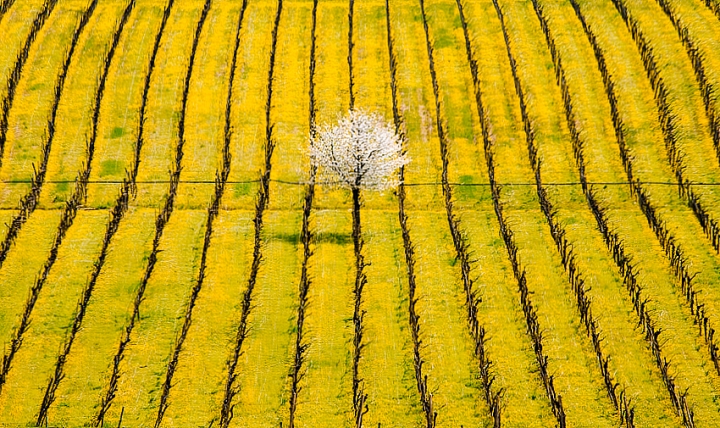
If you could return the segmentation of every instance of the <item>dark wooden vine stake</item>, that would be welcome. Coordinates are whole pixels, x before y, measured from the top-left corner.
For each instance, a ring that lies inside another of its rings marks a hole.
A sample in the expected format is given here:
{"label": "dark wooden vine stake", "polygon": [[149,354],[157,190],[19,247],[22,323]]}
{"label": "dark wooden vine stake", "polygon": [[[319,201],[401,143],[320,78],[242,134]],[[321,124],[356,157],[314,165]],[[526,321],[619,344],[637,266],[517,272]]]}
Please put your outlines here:
{"label": "dark wooden vine stake", "polygon": [[[70,332],[56,361],[54,374],[50,378],[37,418],[37,425],[47,424],[48,411],[55,399],[55,394],[64,376],[64,366],[77,334],[81,327],[96,283],[106,259],[111,241],[118,229],[121,221],[128,207],[129,199],[129,180],[125,178],[115,204],[110,213],[110,220],[106,228],[100,255],[94,264],[90,279],[85,287],[78,303],[76,312]],[[109,71],[123,31],[135,6],[135,0],[130,0],[126,6],[114,33],[110,47],[104,59],[104,65],[95,98],[93,110],[91,139],[88,146],[93,147],[97,138],[100,110]]]}
{"label": "dark wooden vine stake", "polygon": [[[102,396],[98,411],[91,424],[97,427],[104,425],[104,417],[109,410],[116,395],[120,376],[120,364],[124,358],[124,353],[130,342],[132,333],[136,324],[140,317],[140,306],[143,300],[147,284],[156,264],[160,241],[166,224],[170,217],[174,206],[173,175],[171,175],[170,192],[161,211],[156,219],[155,226],[155,235],[152,248],[143,278],[137,290],[133,304],[133,311],[128,323],[125,328],[116,353],[112,362],[112,370],[106,391]],[[137,138],[135,143],[133,167],[129,172],[129,186],[128,190],[131,195],[136,195],[136,180],[138,173],[144,139],[144,128],[148,102],[148,97],[151,81],[155,68],[155,63],[165,29],[175,0],[168,0],[164,9],[160,25],[155,37],[153,49],[151,54],[141,97],[141,105],[139,110]]]}
{"label": "dark wooden vine stake", "polygon": [[253,256],[247,288],[244,292],[242,298],[241,315],[236,334],[234,350],[227,364],[227,377],[225,381],[224,395],[220,413],[220,426],[224,428],[228,427],[233,417],[233,399],[239,391],[239,387],[235,385],[237,378],[236,372],[243,345],[248,333],[248,317],[252,308],[252,294],[256,284],[257,277],[262,260],[262,243],[263,215],[269,203],[269,185],[272,166],[272,156],[275,146],[275,142],[273,134],[274,125],[271,119],[271,112],[275,64],[278,33],[283,4],[283,0],[278,0],[278,4],[272,32],[268,77],[266,85],[267,95],[265,107],[265,122],[264,163],[255,205]]}
{"label": "dark wooden vine stake", "polygon": [[353,57],[354,45],[354,0],[349,0],[348,19],[348,54],[347,58],[349,77],[349,104],[350,110],[354,109],[355,102],[354,77]]}
{"label": "dark wooden vine stake", "polygon": [[[298,397],[301,389],[299,385],[304,373],[305,356],[309,346],[304,335],[304,323],[309,303],[308,294],[311,283],[308,272],[309,268],[309,262],[312,252],[310,245],[313,237],[310,225],[310,220],[315,190],[316,166],[311,165],[309,169],[309,179],[305,191],[302,221],[301,240],[303,248],[303,257],[301,269],[301,277],[298,289],[299,293],[297,319],[297,330],[293,363],[289,375],[291,381],[289,407],[289,428],[295,428],[295,419],[298,403]],[[308,91],[309,103],[309,124],[311,137],[315,135],[316,112],[315,99],[316,40],[317,16],[318,0],[313,0],[309,73],[309,87]]]}
{"label": "dark wooden vine stake", "polygon": [[[417,386],[424,415],[426,428],[435,428],[438,414],[434,407],[433,396],[428,387],[428,376],[423,373],[424,360],[421,353],[422,342],[421,338],[420,317],[417,313],[416,306],[418,299],[416,295],[417,288],[415,270],[415,248],[412,242],[408,222],[408,216],[405,210],[406,192],[404,182],[404,165],[399,170],[398,203],[399,222],[401,227],[408,279],[408,307],[409,323],[413,345],[413,364]],[[398,98],[397,73],[397,60],[391,26],[389,0],[385,0],[387,37],[389,57],[390,81],[392,101],[393,118],[396,132],[400,137],[402,141],[406,141],[403,120],[400,113]]]}

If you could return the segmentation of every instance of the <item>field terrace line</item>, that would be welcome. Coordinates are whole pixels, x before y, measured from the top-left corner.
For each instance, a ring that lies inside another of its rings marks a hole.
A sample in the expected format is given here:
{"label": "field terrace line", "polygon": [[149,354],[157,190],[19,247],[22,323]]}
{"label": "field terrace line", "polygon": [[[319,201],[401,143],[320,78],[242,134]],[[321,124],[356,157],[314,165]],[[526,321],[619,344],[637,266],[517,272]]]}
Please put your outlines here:
{"label": "field terrace line", "polygon": [[[572,290],[576,297],[576,302],[582,322],[585,326],[587,335],[591,339],[605,387],[611,402],[618,413],[622,424],[628,427],[634,427],[634,410],[629,404],[624,387],[617,393],[618,384],[609,370],[610,357],[603,354],[601,345],[602,339],[598,330],[599,325],[597,320],[592,313],[592,301],[588,296],[584,281],[585,276],[576,262],[575,256],[572,251],[572,244],[566,238],[566,232],[564,227],[556,217],[556,212],[541,178],[541,162],[538,156],[539,152],[531,119],[527,99],[527,93],[524,89],[518,73],[517,63],[513,56],[511,44],[506,44],[507,50],[516,91],[519,101],[527,142],[529,157],[537,186],[537,192],[541,208],[549,227],[558,252],[561,257]],[[533,0],[533,7],[540,22],[541,27],[548,38],[547,42],[554,57],[555,55],[555,46],[548,29],[548,24],[542,12],[542,6]],[[574,122],[568,116],[568,123],[572,136],[577,137],[577,130]],[[564,82],[564,72],[557,71],[557,78]],[[471,41],[466,37],[468,49]],[[563,99],[568,100],[564,90]],[[566,105],[566,114],[571,114]]]}
{"label": "field terrace line", "polygon": [[[35,280],[25,304],[24,310],[18,326],[13,333],[10,343],[10,349],[3,357],[2,366],[0,370],[0,393],[1,393],[14,358],[22,344],[23,337],[30,325],[32,312],[49,274],[57,258],[58,252],[68,229],[72,226],[78,208],[86,198],[87,184],[90,175],[93,157],[99,117],[99,108],[104,92],[104,80],[98,84],[93,115],[91,138],[87,141],[86,156],[83,170],[78,173],[75,186],[71,197],[67,200],[63,209],[61,219],[49,255]],[[72,41],[76,43],[95,9],[99,0],[94,0],[84,12],[77,26]],[[62,77],[57,79],[64,84],[65,75],[71,59],[69,54],[63,66]],[[105,63],[108,67],[115,50],[111,50],[105,58]],[[39,29],[37,17],[33,25],[33,29],[36,34]],[[54,134],[54,118],[53,122],[49,122],[49,128]],[[45,13],[49,14],[52,9],[45,8],[41,15]],[[56,99],[60,99],[57,90],[61,87],[56,85]],[[27,53],[20,55],[27,60]],[[35,36],[29,37],[28,41],[34,40]],[[17,74],[16,85],[21,75]],[[26,43],[26,48],[29,49],[30,44]],[[50,153],[43,153],[46,158]],[[74,51],[75,47],[73,45],[70,50]],[[9,112],[9,106],[4,113]],[[5,116],[5,125],[8,118]],[[45,22],[45,18],[41,22]],[[4,134],[0,137],[4,138]]]}
{"label": "field terrace line", "polygon": [[469,244],[461,229],[460,220],[453,212],[453,203],[452,188],[448,181],[449,164],[448,153],[449,141],[445,121],[443,115],[439,84],[435,67],[434,52],[424,0],[419,0],[429,64],[430,75],[433,87],[437,133],[439,139],[442,165],[441,181],[446,214],[457,258],[461,265],[461,274],[466,298],[465,302],[468,313],[468,321],[472,336],[475,343],[474,354],[479,361],[480,365],[479,369],[489,415],[495,427],[499,427],[501,423],[501,407],[500,402],[503,391],[492,391],[493,378],[489,370],[491,365],[484,348],[485,336],[485,330],[479,323],[477,319],[477,306],[481,299],[474,287],[474,282],[471,277],[470,252]]}
{"label": "field terrace line", "polygon": [[[706,310],[693,286],[692,280],[694,275],[689,272],[689,263],[683,253],[682,249],[657,213],[657,209],[650,201],[644,187],[638,182],[632,182],[631,191],[635,195],[640,207],[673,269],[683,295],[698,326],[698,334],[702,336],[707,346],[709,357],[715,368],[716,373],[720,376],[720,356],[714,336],[716,331],[706,314]],[[587,23],[576,0],[572,0],[575,11],[582,24],[593,48],[603,79],[607,95],[611,106],[614,125],[622,159],[625,166],[628,177],[632,177],[632,160],[625,143],[625,130],[624,123],[620,115],[615,90],[615,85],[607,68],[603,51],[596,41],[596,37]]]}
{"label": "field terrace line", "polygon": [[[627,27],[641,57],[648,78],[654,93],[654,97],[658,110],[658,116],[665,140],[665,144],[669,163],[676,177],[680,196],[686,200],[716,251],[720,253],[720,224],[717,219],[713,217],[703,205],[701,199],[693,190],[692,184],[684,174],[686,166],[682,149],[677,147],[677,140],[680,135],[677,128],[678,116],[674,113],[669,99],[670,93],[661,74],[661,70],[655,59],[653,48],[643,33],[637,21],[630,13],[623,0],[611,0]],[[720,158],[720,151],[716,154]],[[629,180],[632,181],[629,174]]]}
{"label": "field terrace line", "polygon": [[2,112],[0,112],[0,168],[2,163],[8,128],[9,115],[12,108],[17,86],[22,76],[22,72],[25,64],[29,56],[30,49],[34,43],[39,32],[43,27],[45,23],[57,4],[59,0],[46,0],[41,11],[36,16],[33,21],[30,31],[20,52],[17,57],[12,70],[6,82],[6,93],[2,101]]}
{"label": "field terrace line", "polygon": [[[132,315],[118,346],[118,350],[113,359],[112,371],[106,392],[102,397],[98,412],[92,422],[93,426],[103,426],[105,415],[110,408],[116,395],[120,376],[120,364],[124,356],[125,350],[130,342],[133,329],[140,316],[139,310],[148,281],[156,263],[160,240],[165,226],[172,211],[174,200],[174,192],[167,197],[162,211],[156,221],[156,231],[151,252],[143,279],[138,288],[134,301]],[[139,113],[138,128],[138,135],[135,145],[134,164],[130,174],[129,190],[131,194],[136,195],[136,178],[138,173],[144,134],[144,126],[147,107],[147,101],[152,78],[155,68],[155,63],[165,29],[174,4],[174,0],[168,0],[164,9],[161,23],[155,37],[153,49],[145,78]],[[180,178],[170,175],[171,190],[177,187],[177,183],[172,181]]]}
{"label": "field terrace line", "polygon": [[[421,354],[421,327],[416,309],[417,298],[415,293],[417,288],[415,270],[415,253],[408,224],[408,217],[405,210],[406,193],[404,181],[405,169],[402,165],[399,172],[398,199],[398,213],[403,239],[403,243],[408,279],[408,307],[409,323],[413,344],[413,364],[418,392],[425,419],[425,428],[435,428],[438,414],[433,405],[433,396],[428,387],[428,376],[423,371],[424,361]],[[393,117],[396,133],[401,136],[401,140],[405,142],[404,124],[399,109],[397,79],[397,59],[394,47],[394,40],[392,35],[389,0],[385,0],[387,36],[389,59],[390,81]]]}
{"label": "field terrace line", "polygon": [[[665,385],[670,395],[671,401],[682,418],[686,426],[693,426],[693,416],[685,398],[685,394],[678,394],[673,379],[668,373],[669,364],[663,359],[657,338],[660,333],[655,327],[655,322],[650,316],[645,308],[646,299],[642,295],[642,290],[637,280],[639,272],[625,253],[623,239],[608,225],[607,209],[601,205],[593,188],[584,184],[583,189],[588,203],[595,217],[606,244],[613,257],[630,295],[640,324],[645,332],[645,337],[655,358]],[[630,167],[624,139],[624,126],[619,114],[614,90],[615,86],[607,69],[603,52],[597,43],[595,36],[585,19],[576,0],[571,0],[572,5],[593,48],[603,80],[605,89],[611,106],[613,123],[622,159],[626,169]],[[578,135],[573,134],[573,143],[576,162],[581,173],[581,179],[585,181],[583,150],[583,142]],[[562,70],[562,64],[556,50],[553,58],[557,70]],[[563,89],[566,104],[572,102],[568,89]],[[634,193],[644,192],[643,189],[633,186]],[[564,80],[560,80],[557,84],[568,85]],[[572,110],[566,108],[566,113]]]}
{"label": "field terrace line", "polygon": [[55,134],[57,114],[69,68],[72,62],[80,37],[96,8],[99,0],[93,0],[81,16],[74,32],[61,69],[57,77],[54,88],[54,96],[49,117],[47,123],[47,136],[41,147],[42,158],[39,166],[33,175],[31,182],[31,190],[19,201],[19,212],[13,217],[5,237],[0,246],[0,269],[6,259],[10,250],[22,227],[36,208],[39,202],[41,192],[45,181],[50,154]]}
{"label": "field terrace line", "polygon": [[[64,376],[64,365],[71,350],[77,333],[80,329],[98,277],[104,264],[112,238],[119,227],[120,222],[128,208],[129,198],[129,181],[126,180],[117,199],[116,204],[111,213],[111,219],[107,226],[100,255],[94,264],[94,268],[89,281],[82,293],[70,333],[57,360],[54,373],[49,381],[37,418],[37,425],[47,424],[47,418],[48,412],[55,398],[55,393]],[[104,68],[99,82],[99,86],[96,94],[93,115],[93,128],[90,146],[94,146],[94,142],[97,138],[97,132],[100,110],[108,74],[123,31],[135,6],[135,0],[130,0],[127,5],[113,35],[112,42],[104,60]]]}
{"label": "field terrace line", "polygon": [[[302,220],[301,239],[303,250],[303,257],[301,267],[301,277],[298,289],[297,331],[294,345],[293,362],[290,372],[290,388],[288,428],[294,428],[300,388],[299,384],[303,374],[303,365],[305,361],[305,355],[310,345],[305,338],[304,322],[308,305],[308,294],[311,283],[308,273],[309,265],[309,260],[312,254],[310,246],[313,236],[310,226],[310,219],[315,191],[315,180],[317,167],[311,164],[309,168],[309,178],[305,190]],[[311,32],[311,46],[309,64],[309,86],[308,91],[309,99],[308,116],[311,136],[316,135],[316,115],[315,82],[317,35],[316,37],[318,0],[313,0]]]}
{"label": "field terrace line", "polygon": [[274,126],[271,115],[275,63],[278,34],[284,0],[278,0],[272,36],[267,84],[266,83],[267,95],[265,109],[264,167],[261,173],[260,184],[255,205],[253,257],[248,282],[248,286],[243,293],[241,308],[241,315],[238,325],[233,353],[229,359],[223,401],[220,411],[219,425],[223,428],[227,428],[232,420],[234,407],[233,401],[240,387],[235,384],[237,377],[236,371],[243,345],[248,333],[248,317],[252,308],[252,295],[262,259],[262,245],[263,215],[269,203],[270,192],[269,187],[272,164],[272,156],[275,146],[275,142],[273,134]]}

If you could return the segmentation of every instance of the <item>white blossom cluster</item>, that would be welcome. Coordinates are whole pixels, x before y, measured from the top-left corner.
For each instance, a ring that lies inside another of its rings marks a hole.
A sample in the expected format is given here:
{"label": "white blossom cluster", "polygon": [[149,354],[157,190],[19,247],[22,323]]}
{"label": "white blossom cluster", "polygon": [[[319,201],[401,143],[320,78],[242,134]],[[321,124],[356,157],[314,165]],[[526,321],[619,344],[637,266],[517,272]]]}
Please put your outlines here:
{"label": "white blossom cluster", "polygon": [[347,116],[341,118],[335,126],[320,126],[311,137],[310,154],[312,164],[318,167],[319,181],[341,187],[362,189],[383,190],[395,187],[399,184],[397,170],[410,161],[403,151],[402,138],[396,134],[394,128],[378,114],[370,114],[360,110],[351,110]]}

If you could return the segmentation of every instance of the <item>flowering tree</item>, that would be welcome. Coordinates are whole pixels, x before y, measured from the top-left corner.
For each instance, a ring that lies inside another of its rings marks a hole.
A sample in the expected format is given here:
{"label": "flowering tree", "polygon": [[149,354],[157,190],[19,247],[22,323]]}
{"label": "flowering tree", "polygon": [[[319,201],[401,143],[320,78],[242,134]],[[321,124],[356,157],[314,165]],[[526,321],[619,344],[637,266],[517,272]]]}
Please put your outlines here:
{"label": "flowering tree", "polygon": [[398,186],[399,180],[396,171],[410,161],[402,149],[402,138],[396,134],[394,128],[378,114],[369,114],[361,110],[351,110],[348,115],[340,119],[337,125],[320,127],[311,136],[310,158],[313,165],[319,167],[320,181],[328,182],[337,186],[352,189],[355,193],[362,189],[383,190]]}
{"label": "flowering tree", "polygon": [[356,425],[362,426],[362,416],[367,410],[362,382],[358,375],[358,370],[363,344],[363,329],[362,322],[365,312],[361,308],[362,292],[367,280],[364,270],[363,242],[360,217],[361,189],[382,190],[395,187],[399,184],[399,176],[396,171],[410,161],[402,149],[403,139],[396,134],[393,127],[376,114],[368,114],[361,110],[351,109],[348,115],[341,118],[336,126],[325,126],[312,130],[310,141],[310,155],[312,167],[317,169],[320,180],[339,187],[347,188],[352,191],[353,206],[352,213],[353,227],[352,234],[354,246],[355,260],[354,310],[353,315],[354,333],[353,344],[353,399],[356,416]]}

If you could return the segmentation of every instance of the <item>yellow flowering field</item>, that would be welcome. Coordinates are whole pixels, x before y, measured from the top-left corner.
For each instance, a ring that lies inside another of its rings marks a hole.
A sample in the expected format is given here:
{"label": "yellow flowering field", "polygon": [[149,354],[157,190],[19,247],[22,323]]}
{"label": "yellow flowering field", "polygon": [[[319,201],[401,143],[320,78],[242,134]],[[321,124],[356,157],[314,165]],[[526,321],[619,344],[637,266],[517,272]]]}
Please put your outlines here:
{"label": "yellow flowering field", "polygon": [[[720,427],[720,0],[0,0],[0,426],[397,428],[524,427]],[[409,163],[396,172],[400,184],[383,190],[343,188],[321,179],[309,151],[313,136],[353,110],[378,114],[399,136]]]}

